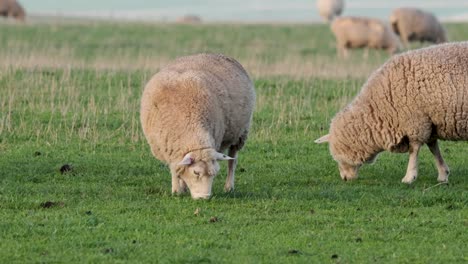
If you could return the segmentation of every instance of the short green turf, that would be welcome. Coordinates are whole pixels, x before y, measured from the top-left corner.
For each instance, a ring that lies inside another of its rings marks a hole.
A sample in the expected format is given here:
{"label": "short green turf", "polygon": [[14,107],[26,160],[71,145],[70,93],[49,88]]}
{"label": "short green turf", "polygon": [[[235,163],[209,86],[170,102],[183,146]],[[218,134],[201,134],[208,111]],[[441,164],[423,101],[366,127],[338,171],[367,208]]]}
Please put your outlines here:
{"label": "short green turf", "polygon": [[[343,182],[326,146],[313,144],[313,140],[326,133],[332,116],[356,95],[367,77],[361,74],[338,77],[332,72],[318,76],[313,72],[295,76],[301,65],[291,58],[300,58],[300,64],[322,55],[319,67],[342,64],[336,59],[332,36],[326,25],[190,25],[90,22],[53,22],[20,24],[0,23],[1,62],[0,68],[0,263],[466,263],[468,259],[468,215],[467,204],[468,146],[466,142],[441,142],[441,150],[451,169],[450,184],[437,185],[437,172],[430,152],[424,147],[420,159],[420,177],[410,186],[400,183],[406,169],[407,154],[382,153],[374,165],[363,166],[358,181]],[[225,163],[215,181],[212,199],[204,201],[193,201],[189,195],[172,196],[169,170],[153,158],[139,126],[139,103],[143,86],[163,61],[194,52],[222,52],[252,66],[257,59],[260,66],[252,72],[257,94],[257,105],[249,140],[239,156],[235,191],[228,194],[222,192],[226,169]],[[384,52],[370,53],[366,60],[360,51],[356,51],[345,66],[369,65],[373,69],[388,58]],[[448,24],[448,28],[452,40],[468,39],[467,24]],[[286,66],[270,73],[260,69],[285,62]],[[65,163],[71,167],[71,171],[59,171]],[[150,58],[154,65],[143,64],[144,58]]]}

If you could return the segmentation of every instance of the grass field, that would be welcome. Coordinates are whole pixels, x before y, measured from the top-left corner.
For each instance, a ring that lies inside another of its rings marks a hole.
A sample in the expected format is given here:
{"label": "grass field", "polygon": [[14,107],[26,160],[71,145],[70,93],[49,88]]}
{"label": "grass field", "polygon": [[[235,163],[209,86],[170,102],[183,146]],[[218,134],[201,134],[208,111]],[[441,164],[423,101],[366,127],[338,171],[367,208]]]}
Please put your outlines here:
{"label": "grass field", "polygon": [[[436,263],[466,263],[468,259],[468,215],[467,204],[468,146],[466,142],[441,142],[441,150],[451,169],[450,184],[436,185],[437,171],[427,147],[421,153],[419,179],[410,186],[399,183],[406,171],[407,155],[383,153],[375,164],[361,168],[359,181],[343,182],[326,146],[313,144],[313,140],[328,132],[329,119],[355,96],[371,71],[387,59],[385,52],[371,52],[366,60],[358,50],[346,62],[336,58],[333,37],[325,25],[191,25],[132,24],[97,22],[65,22],[60,23],[0,24],[0,185],[0,263],[129,263]],[[212,200],[194,201],[188,196],[172,197],[169,169],[152,157],[139,125],[139,102],[144,84],[163,65],[175,57],[198,52],[220,52],[237,58],[251,74],[256,84],[257,104],[249,140],[240,155],[235,191],[227,195],[222,191],[226,170],[226,164],[215,181]],[[448,24],[451,40],[468,39],[467,24]],[[73,169],[62,174],[60,170],[66,163]]]}

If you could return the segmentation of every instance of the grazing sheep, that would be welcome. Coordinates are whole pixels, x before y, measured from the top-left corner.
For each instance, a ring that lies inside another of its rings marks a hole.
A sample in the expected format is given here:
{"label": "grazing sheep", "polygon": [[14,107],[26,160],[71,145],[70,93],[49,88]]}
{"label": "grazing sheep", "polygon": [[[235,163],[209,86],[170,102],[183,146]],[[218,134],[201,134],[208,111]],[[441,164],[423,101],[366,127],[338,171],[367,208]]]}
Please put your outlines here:
{"label": "grazing sheep", "polygon": [[405,184],[413,182],[417,176],[417,156],[422,145],[427,144],[435,158],[438,171],[438,181],[443,182],[448,181],[449,170],[441,155],[438,145],[437,140],[468,140],[468,42],[443,44],[394,56],[370,76],[357,97],[334,117],[331,123],[329,134],[315,141],[317,143],[329,142],[330,151],[333,157],[338,163],[341,177],[345,180],[357,179],[357,172],[362,163],[372,163],[380,152],[386,150],[399,153],[409,152],[409,162],[406,174],[402,180]]}
{"label": "grazing sheep", "polygon": [[12,17],[18,20],[23,21],[25,20],[25,16],[26,16],[25,12],[22,6],[15,0],[0,0],[0,16],[8,17]]}
{"label": "grazing sheep", "polygon": [[[188,185],[193,198],[210,198],[213,179],[219,171],[218,160],[228,160],[228,174],[225,185],[225,191],[230,191],[234,189],[234,176],[237,159],[237,153],[244,145],[248,134],[255,102],[255,94],[253,84],[244,68],[234,59],[218,54],[200,54],[180,58],[153,76],[146,86],[141,101],[141,121],[144,133],[154,156],[168,164],[172,175],[172,193],[183,193]],[[228,156],[221,153],[229,148]]]}
{"label": "grazing sheep", "polygon": [[332,21],[334,17],[341,15],[342,12],[344,8],[344,1],[342,0],[318,0],[317,2],[317,6],[320,16],[326,20],[327,22],[331,22]]}
{"label": "grazing sheep", "polygon": [[331,29],[335,36],[337,44],[337,54],[346,57],[348,56],[347,48],[360,48],[364,47],[378,49],[384,49],[391,54],[397,51],[401,48],[401,44],[397,36],[392,31],[388,25],[378,19],[355,17],[339,17],[334,20],[331,25]]}
{"label": "grazing sheep", "polygon": [[187,15],[180,17],[177,19],[177,23],[186,24],[197,24],[202,23],[202,19],[199,16],[195,15]]}
{"label": "grazing sheep", "polygon": [[393,11],[390,17],[390,22],[395,33],[400,36],[406,47],[408,47],[409,41],[418,41],[422,42],[426,41],[434,43],[440,43],[447,42],[447,37],[445,29],[433,14],[414,8],[398,8]]}

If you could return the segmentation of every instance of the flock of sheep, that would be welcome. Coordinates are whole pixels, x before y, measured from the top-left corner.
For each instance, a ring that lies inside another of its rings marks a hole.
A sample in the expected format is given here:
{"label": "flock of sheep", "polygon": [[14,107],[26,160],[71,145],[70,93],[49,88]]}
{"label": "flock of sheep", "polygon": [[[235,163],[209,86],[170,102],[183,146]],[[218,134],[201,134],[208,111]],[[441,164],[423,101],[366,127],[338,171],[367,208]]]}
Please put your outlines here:
{"label": "flock of sheep", "polygon": [[[357,171],[364,163],[372,163],[381,151],[401,153],[409,152],[409,164],[402,182],[411,183],[418,177],[417,161],[420,148],[426,143],[434,156],[438,172],[438,181],[447,183],[449,171],[438,147],[438,140],[468,140],[468,42],[443,44],[395,55],[371,75],[356,98],[332,119],[329,134],[318,139],[316,143],[329,142],[331,155],[337,162],[342,180],[351,180],[357,178]],[[172,175],[172,193],[184,193],[188,187],[193,198],[210,198],[213,180],[219,169],[218,160],[228,160],[228,173],[224,191],[234,190],[234,175],[238,151],[243,147],[247,138],[254,108],[255,96],[253,84],[244,68],[234,59],[218,54],[200,54],[180,58],[157,73],[146,85],[141,102],[141,122],[143,130],[154,156],[168,164]],[[222,153],[228,149],[228,156]]]}
{"label": "flock of sheep", "polygon": [[[443,44],[395,55],[371,75],[356,98],[332,119],[329,134],[317,139],[316,143],[328,142],[331,154],[337,162],[342,180],[356,179],[358,170],[364,163],[372,163],[380,152],[385,150],[400,153],[409,152],[409,164],[402,182],[411,184],[418,176],[417,161],[420,148],[426,143],[434,156],[440,182],[447,182],[449,171],[438,146],[438,140],[468,140],[468,42]],[[141,102],[141,122],[145,136],[155,157],[169,165],[172,177],[172,193],[182,193],[189,189],[193,198],[210,198],[213,180],[220,169],[217,161],[228,160],[228,173],[224,190],[229,191],[234,190],[234,178],[238,152],[243,146],[247,138],[254,109],[255,97],[254,86],[246,71],[236,60],[220,54],[200,54],[180,58],[157,73],[146,85]],[[405,44],[409,41],[418,40],[438,43],[447,41],[445,30],[433,15],[416,9],[402,8],[395,10],[391,17],[392,27],[376,19],[349,17],[335,17],[343,11],[343,2],[339,0],[318,0],[321,15],[332,22],[332,30],[336,36],[339,50],[354,47],[384,48],[393,53],[401,47],[393,30],[400,35]]]}
{"label": "flock of sheep", "polygon": [[[2,16],[8,18],[12,18],[24,22],[26,17],[26,13],[24,9],[20,3],[16,0],[0,0],[0,16]],[[202,22],[202,20],[199,16],[190,14],[188,14],[177,18],[176,22],[178,23],[187,24],[197,24]]]}
{"label": "flock of sheep", "polygon": [[416,8],[398,8],[393,11],[390,16],[389,23],[378,19],[364,17],[340,16],[344,8],[344,4],[343,0],[317,0],[317,7],[321,16],[326,20],[331,23],[331,29],[336,39],[338,54],[346,57],[348,48],[360,48],[364,47],[378,49],[383,49],[392,54],[402,49],[401,43],[397,35],[399,36],[407,49],[410,41],[432,42],[437,44],[447,42],[447,35],[445,30],[442,25],[433,14]]}
{"label": "flock of sheep", "polygon": [[[337,162],[342,180],[356,179],[358,170],[364,163],[372,163],[380,152],[385,151],[401,153],[409,152],[408,169],[401,182],[411,183],[418,177],[417,161],[420,148],[426,143],[434,156],[440,182],[448,181],[449,169],[441,155],[437,140],[468,140],[468,42],[443,44],[395,55],[371,75],[356,98],[332,119],[329,134],[317,139],[316,143],[328,142],[331,154]],[[255,104],[255,92],[253,83],[245,69],[235,59],[219,54],[200,54],[179,58],[155,74],[145,87],[141,101],[140,117],[144,134],[155,157],[169,165],[172,177],[172,193],[183,193],[189,189],[193,198],[210,198],[213,180],[220,169],[218,161],[228,161],[228,173],[224,189],[228,191],[234,190],[234,180],[238,154],[247,140]],[[414,40],[442,43],[447,41],[445,30],[433,15],[413,8],[401,8],[394,10],[390,17],[391,26],[377,19],[353,17],[339,17],[343,9],[343,0],[318,0],[318,6],[321,15],[331,23],[331,28],[336,37],[338,52],[345,55],[348,48],[363,47],[386,49],[391,54],[401,48],[398,33],[405,45]],[[24,20],[24,11],[15,0],[0,0],[0,14]]]}

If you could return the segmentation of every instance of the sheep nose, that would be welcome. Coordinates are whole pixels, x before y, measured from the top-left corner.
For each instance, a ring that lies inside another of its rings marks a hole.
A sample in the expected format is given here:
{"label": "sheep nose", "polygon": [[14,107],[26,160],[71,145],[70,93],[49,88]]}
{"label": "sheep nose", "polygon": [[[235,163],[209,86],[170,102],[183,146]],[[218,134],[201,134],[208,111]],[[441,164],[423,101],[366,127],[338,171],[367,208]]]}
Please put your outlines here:
{"label": "sheep nose", "polygon": [[193,193],[192,198],[196,200],[201,199],[209,199],[211,195],[211,193],[207,194],[194,194]]}

